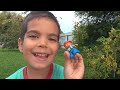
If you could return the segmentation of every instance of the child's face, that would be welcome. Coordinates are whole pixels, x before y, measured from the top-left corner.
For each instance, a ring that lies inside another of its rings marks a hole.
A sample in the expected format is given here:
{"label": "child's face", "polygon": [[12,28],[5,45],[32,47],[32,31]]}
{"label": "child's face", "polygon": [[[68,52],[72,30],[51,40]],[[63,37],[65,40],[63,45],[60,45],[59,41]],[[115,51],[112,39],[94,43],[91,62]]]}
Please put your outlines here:
{"label": "child's face", "polygon": [[22,52],[30,67],[38,69],[46,68],[48,66],[52,63],[58,50],[59,46],[58,36],[59,32],[58,28],[55,22],[48,18],[41,18],[37,19],[34,19],[28,22],[27,31],[25,35],[23,43],[21,39],[19,39],[19,48],[21,52]]}

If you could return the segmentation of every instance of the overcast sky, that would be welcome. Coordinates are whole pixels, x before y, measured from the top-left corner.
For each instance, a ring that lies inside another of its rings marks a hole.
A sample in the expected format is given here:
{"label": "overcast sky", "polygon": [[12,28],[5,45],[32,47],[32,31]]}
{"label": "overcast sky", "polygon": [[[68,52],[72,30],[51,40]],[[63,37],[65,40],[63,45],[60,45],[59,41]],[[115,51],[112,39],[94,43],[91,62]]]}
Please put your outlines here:
{"label": "overcast sky", "polygon": [[74,11],[51,11],[57,18],[60,24],[61,28],[64,33],[71,32],[72,32],[73,28],[75,22],[79,20],[76,16],[75,18],[75,14]]}

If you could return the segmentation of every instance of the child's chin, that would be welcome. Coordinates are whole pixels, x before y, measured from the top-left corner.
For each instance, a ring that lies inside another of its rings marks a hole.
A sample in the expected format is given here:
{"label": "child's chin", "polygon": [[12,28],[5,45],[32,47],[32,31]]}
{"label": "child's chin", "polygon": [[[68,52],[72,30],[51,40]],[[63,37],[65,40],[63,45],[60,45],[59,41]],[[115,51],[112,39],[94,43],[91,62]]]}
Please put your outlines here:
{"label": "child's chin", "polygon": [[47,68],[47,65],[35,65],[34,68],[39,70]]}

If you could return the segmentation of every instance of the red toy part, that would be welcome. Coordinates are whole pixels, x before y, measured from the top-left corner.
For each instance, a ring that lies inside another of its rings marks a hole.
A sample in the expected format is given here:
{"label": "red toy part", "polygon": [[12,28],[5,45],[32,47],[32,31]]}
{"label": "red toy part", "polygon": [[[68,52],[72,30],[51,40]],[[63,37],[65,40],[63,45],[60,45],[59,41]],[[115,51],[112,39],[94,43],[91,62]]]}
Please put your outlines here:
{"label": "red toy part", "polygon": [[70,40],[64,42],[64,46],[65,48],[67,44],[70,43],[72,44],[72,41]]}

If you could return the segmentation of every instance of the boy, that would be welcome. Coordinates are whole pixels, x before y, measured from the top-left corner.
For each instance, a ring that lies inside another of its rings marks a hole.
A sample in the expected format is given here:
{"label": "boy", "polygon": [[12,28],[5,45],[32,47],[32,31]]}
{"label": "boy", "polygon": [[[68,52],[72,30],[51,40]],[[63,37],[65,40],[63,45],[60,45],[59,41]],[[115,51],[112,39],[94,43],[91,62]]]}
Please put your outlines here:
{"label": "boy", "polygon": [[77,59],[78,62],[74,62],[70,60],[69,55],[70,54],[66,51],[64,52],[65,62],[65,66],[64,68],[61,66],[57,64],[53,63],[55,57],[59,48],[59,42],[60,28],[59,24],[57,20],[53,14],[47,11],[33,11],[29,13],[24,20],[22,26],[22,31],[21,36],[18,40],[18,44],[20,52],[22,52],[24,57],[28,64],[28,65],[18,70],[13,74],[6,78],[9,79],[65,79],[63,78],[68,79],[79,79],[83,78],[84,70],[84,65],[82,57],[80,54],[77,54],[74,59]]}

